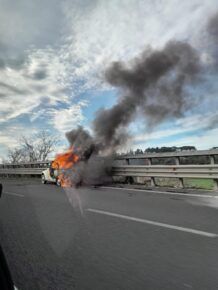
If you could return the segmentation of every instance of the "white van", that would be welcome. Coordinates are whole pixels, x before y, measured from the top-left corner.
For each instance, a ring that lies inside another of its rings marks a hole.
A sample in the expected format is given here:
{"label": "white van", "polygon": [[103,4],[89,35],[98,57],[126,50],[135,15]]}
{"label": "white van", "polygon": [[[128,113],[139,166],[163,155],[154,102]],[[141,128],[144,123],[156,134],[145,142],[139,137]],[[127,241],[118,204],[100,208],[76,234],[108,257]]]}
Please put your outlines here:
{"label": "white van", "polygon": [[43,171],[41,175],[41,181],[43,184],[50,183],[54,183],[59,186],[61,186],[61,183],[58,177],[59,173],[59,171],[58,170],[53,168],[50,165],[50,167]]}

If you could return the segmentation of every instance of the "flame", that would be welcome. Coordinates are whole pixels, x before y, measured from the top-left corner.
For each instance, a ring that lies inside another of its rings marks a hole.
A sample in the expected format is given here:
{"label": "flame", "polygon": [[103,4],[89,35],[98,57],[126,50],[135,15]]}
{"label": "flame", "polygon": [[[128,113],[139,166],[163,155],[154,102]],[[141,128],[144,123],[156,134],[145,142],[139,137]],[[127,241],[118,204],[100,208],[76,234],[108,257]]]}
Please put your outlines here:
{"label": "flame", "polygon": [[69,170],[73,168],[74,164],[75,164],[79,161],[79,157],[74,151],[74,149],[72,145],[67,151],[63,153],[57,154],[55,159],[52,161],[51,166],[54,170],[58,170],[58,175],[57,179],[58,179],[62,187],[70,187],[73,185],[69,176]]}

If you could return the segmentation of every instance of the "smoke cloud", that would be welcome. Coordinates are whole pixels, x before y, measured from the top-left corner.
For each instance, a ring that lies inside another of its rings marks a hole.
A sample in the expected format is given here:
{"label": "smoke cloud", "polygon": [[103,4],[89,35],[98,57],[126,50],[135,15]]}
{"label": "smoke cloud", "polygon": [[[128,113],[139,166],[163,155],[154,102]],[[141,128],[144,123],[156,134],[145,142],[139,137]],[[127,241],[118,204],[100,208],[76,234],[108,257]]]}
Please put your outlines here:
{"label": "smoke cloud", "polygon": [[213,60],[212,64],[215,69],[217,69],[218,67],[218,12],[216,12],[209,20],[207,24],[207,31],[209,38],[209,42],[211,57],[212,55]]}
{"label": "smoke cloud", "polygon": [[[105,153],[109,155],[125,144],[130,137],[128,133],[128,126],[139,114],[149,130],[153,129],[157,125],[164,121],[182,116],[192,104],[192,99],[188,92],[190,87],[193,88],[202,77],[204,71],[197,50],[188,43],[179,41],[170,41],[161,49],[155,49],[147,48],[137,57],[126,63],[117,61],[112,63],[105,72],[105,79],[107,83],[118,89],[120,93],[116,104],[111,108],[97,111],[93,124],[93,134],[91,135],[81,127],[66,134],[67,138],[71,145],[78,149],[80,156],[84,156],[83,160],[86,160],[86,165],[78,165],[82,176],[86,175],[95,168],[98,169],[97,162],[91,157],[101,153]],[[209,20],[207,28],[209,36],[218,41],[218,13]],[[90,166],[89,158],[93,164]],[[218,121],[215,117],[214,122]]]}
{"label": "smoke cloud", "polygon": [[189,98],[186,89],[188,85],[192,85],[198,80],[201,69],[199,58],[196,50],[190,45],[186,43],[177,41],[169,41],[162,50],[157,50],[147,49],[140,55],[128,63],[118,62],[112,63],[105,73],[105,79],[111,85],[118,88],[121,93],[116,104],[111,109],[102,109],[97,112],[93,124],[93,137],[81,127],[67,133],[66,136],[70,144],[82,155],[87,159],[94,152],[107,152],[111,153],[121,146],[125,144],[130,137],[126,129],[137,114],[140,114],[150,128],[169,118],[181,116],[186,110],[189,105]]}
{"label": "smoke cloud", "polygon": [[[203,79],[203,75],[206,71],[201,62],[198,51],[188,43],[180,41],[175,41],[171,40],[161,49],[157,49],[147,48],[138,56],[128,62],[113,62],[105,72],[105,81],[112,86],[117,88],[120,93],[117,102],[112,108],[106,109],[103,108],[96,112],[96,115],[92,125],[93,131],[92,136],[81,127],[66,134],[70,144],[74,144],[76,139],[82,150],[87,152],[87,148],[91,148],[90,152],[113,152],[128,141],[130,137],[128,133],[128,125],[139,115],[144,121],[148,130],[152,130],[157,125],[164,121],[174,118],[180,117],[193,105],[193,100],[190,96],[189,89],[194,87],[198,81]],[[218,64],[218,11],[208,20],[206,28],[208,37],[211,41],[214,54],[212,66]]]}
{"label": "smoke cloud", "polygon": [[88,184],[101,184],[111,182],[110,174],[111,175],[112,160],[110,157],[102,159],[98,155],[99,151],[101,148],[94,138],[81,126],[65,134],[71,147],[73,147],[73,153],[79,155],[79,162],[74,165],[72,170],[66,172],[65,175],[68,176],[73,184],[77,186],[83,184],[81,183]]}
{"label": "smoke cloud", "polygon": [[73,148],[74,152],[80,156],[82,158],[86,160],[91,156],[93,152],[97,151],[97,145],[93,138],[89,133],[87,130],[86,130],[81,126],[78,127],[78,128],[66,133],[66,137],[68,141]]}
{"label": "smoke cloud", "polygon": [[217,12],[209,19],[208,23],[207,28],[208,33],[215,39],[213,40],[217,40],[218,36],[218,12]]}
{"label": "smoke cloud", "polygon": [[[125,144],[130,137],[127,131],[128,126],[138,113],[140,114],[149,127],[153,127],[163,121],[169,118],[181,116],[186,109],[189,100],[188,95],[185,89],[188,85],[193,84],[198,80],[200,69],[200,64],[198,55],[195,49],[186,43],[171,41],[165,45],[164,49],[158,50],[147,49],[140,55],[128,63],[118,62],[112,63],[105,73],[105,78],[108,83],[116,87],[120,90],[120,96],[116,104],[111,109],[102,109],[97,112],[93,124],[93,132],[92,136],[88,131],[84,130],[81,126],[67,133],[66,136],[75,153],[80,156],[80,160],[86,163],[78,165],[79,176],[83,176],[84,169],[89,167],[87,162],[91,156],[95,156],[100,153],[109,155]],[[95,167],[92,162],[91,170]]]}
{"label": "smoke cloud", "polygon": [[125,129],[137,114],[141,114],[148,124],[152,127],[164,120],[168,118],[181,116],[186,109],[188,100],[185,91],[186,86],[194,83],[198,78],[200,70],[200,64],[198,55],[195,49],[188,44],[181,42],[171,41],[161,50],[154,50],[150,49],[146,50],[138,57],[129,63],[115,62],[109,67],[105,74],[106,81],[113,86],[117,87],[122,92],[116,105],[109,109],[103,109],[97,112],[93,125],[96,139],[101,144],[103,148],[116,148],[124,143],[128,138],[128,134],[125,133]]}

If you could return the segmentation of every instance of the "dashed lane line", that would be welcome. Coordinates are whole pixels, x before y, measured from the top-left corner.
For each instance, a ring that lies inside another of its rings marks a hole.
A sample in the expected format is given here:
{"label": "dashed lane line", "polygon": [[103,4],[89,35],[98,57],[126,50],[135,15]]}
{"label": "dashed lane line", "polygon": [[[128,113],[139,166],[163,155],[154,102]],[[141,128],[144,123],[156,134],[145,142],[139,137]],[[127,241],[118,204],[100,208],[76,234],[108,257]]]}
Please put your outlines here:
{"label": "dashed lane line", "polygon": [[5,195],[4,194],[12,196],[20,197],[23,198],[24,196],[24,195],[17,193],[5,191],[1,194]]}
{"label": "dashed lane line", "polygon": [[106,211],[96,209],[88,208],[87,211],[92,213],[104,215],[118,218],[132,221],[142,223],[160,227],[166,228],[170,229],[184,232],[193,234],[207,237],[212,238],[214,238],[218,237],[218,235],[217,234],[199,230],[194,229],[190,228],[173,225],[155,221],[139,218],[134,217]]}
{"label": "dashed lane line", "polygon": [[186,193],[172,192],[158,191],[154,190],[138,189],[123,188],[115,187],[109,187],[103,186],[100,188],[107,189],[118,190],[129,191],[142,192],[154,194],[159,194],[172,195],[183,196],[194,197],[211,198],[218,198],[218,196],[214,195],[198,194]]}

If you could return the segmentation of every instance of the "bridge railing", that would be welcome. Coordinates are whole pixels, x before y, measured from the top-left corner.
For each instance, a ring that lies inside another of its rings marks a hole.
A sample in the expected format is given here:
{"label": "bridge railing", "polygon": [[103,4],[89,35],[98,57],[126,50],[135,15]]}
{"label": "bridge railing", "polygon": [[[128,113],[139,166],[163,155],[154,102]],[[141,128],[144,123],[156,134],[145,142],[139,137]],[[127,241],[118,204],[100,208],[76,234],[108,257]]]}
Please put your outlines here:
{"label": "bridge railing", "polygon": [[13,175],[41,175],[43,170],[44,170],[50,166],[51,161],[43,161],[39,162],[34,162],[16,163],[12,163],[14,164],[8,163],[4,164],[0,164],[0,175],[6,176]]}
{"label": "bridge railing", "polygon": [[132,160],[136,160],[134,159],[143,160],[143,159],[147,160],[149,165],[152,165],[152,160],[158,159],[167,158],[173,159],[175,164],[178,165],[180,164],[180,159],[184,157],[200,157],[204,156],[209,158],[209,163],[211,164],[215,164],[215,156],[218,156],[218,149],[213,149],[211,150],[196,150],[180,151],[176,152],[156,153],[137,154],[133,155],[121,155],[116,157],[117,160],[125,160],[127,165],[128,164],[129,164],[131,159]]}
{"label": "bridge railing", "polygon": [[[131,155],[123,155],[115,157],[115,162],[113,168],[112,167],[113,176],[118,177],[118,176],[128,178],[126,179],[137,177],[148,177],[151,181],[151,185],[155,186],[156,184],[155,178],[178,178],[180,186],[184,187],[183,178],[199,178],[214,179],[214,188],[218,190],[218,164],[216,164],[216,156],[218,156],[218,149],[214,149],[212,150],[190,151],[173,152]],[[40,175],[44,169],[48,168],[51,162],[49,161],[38,162],[34,162],[11,164],[0,164],[0,175]],[[208,164],[193,164],[189,165],[180,163],[181,158],[186,157],[193,157],[196,156],[207,156]],[[174,164],[168,165],[154,165],[154,159],[158,160],[163,158],[168,158],[172,159]],[[131,164],[133,162],[143,161],[143,165]],[[120,166],[119,162],[123,163]]]}
{"label": "bridge railing", "polygon": [[154,186],[156,185],[155,178],[178,178],[180,187],[184,187],[184,178],[212,179],[214,180],[214,189],[218,190],[218,165],[161,165],[163,166],[155,165],[151,166],[137,165],[123,165],[113,167],[113,176],[117,176],[136,177],[151,177],[151,185]]}
{"label": "bridge railing", "polygon": [[[122,155],[117,157],[116,160],[121,161],[126,164],[119,165],[113,166],[113,176],[125,176],[129,178],[134,177],[149,177],[151,181],[151,185],[154,186],[157,184],[155,178],[178,178],[180,187],[184,187],[184,178],[193,178],[214,179],[214,189],[218,191],[218,164],[216,164],[216,158],[218,155],[218,149],[214,149],[210,150],[195,150],[174,152],[158,153],[153,153],[130,155]],[[207,157],[208,164],[181,164],[181,160],[185,158],[195,157],[194,163],[197,159],[197,157]],[[162,159],[170,159],[172,164],[170,165],[162,165],[158,164],[154,165],[155,161],[159,160]],[[143,165],[135,164],[130,163],[138,163],[135,161],[141,161],[140,164],[143,163]]]}

